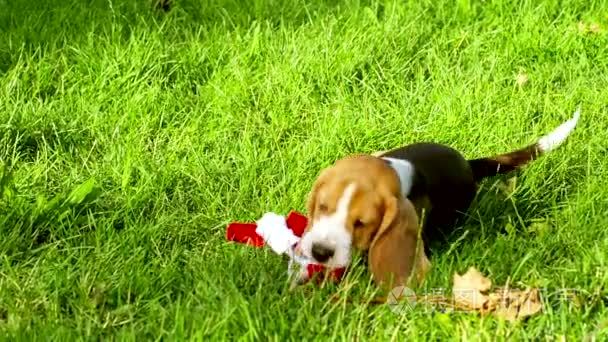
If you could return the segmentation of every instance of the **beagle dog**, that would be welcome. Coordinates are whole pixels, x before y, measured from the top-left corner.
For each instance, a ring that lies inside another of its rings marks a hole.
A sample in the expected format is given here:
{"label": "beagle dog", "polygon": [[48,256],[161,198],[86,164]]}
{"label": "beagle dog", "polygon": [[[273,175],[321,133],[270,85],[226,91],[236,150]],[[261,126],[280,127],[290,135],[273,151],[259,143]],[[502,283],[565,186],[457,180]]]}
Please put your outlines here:
{"label": "beagle dog", "polygon": [[389,289],[410,284],[410,275],[419,272],[416,277],[423,277],[429,267],[427,252],[420,245],[426,246],[448,231],[462,214],[467,211],[477,192],[479,183],[485,178],[510,172],[551,151],[563,143],[576,125],[580,114],[578,110],[572,118],[525,148],[492,157],[468,160],[459,152],[447,146],[435,143],[417,143],[374,154],[357,154],[340,159],[320,172],[308,196],[307,207],[309,222],[301,241],[300,252],[329,268],[344,267],[350,265],[352,249],[356,249],[365,253],[370,271],[375,282],[382,287]]}

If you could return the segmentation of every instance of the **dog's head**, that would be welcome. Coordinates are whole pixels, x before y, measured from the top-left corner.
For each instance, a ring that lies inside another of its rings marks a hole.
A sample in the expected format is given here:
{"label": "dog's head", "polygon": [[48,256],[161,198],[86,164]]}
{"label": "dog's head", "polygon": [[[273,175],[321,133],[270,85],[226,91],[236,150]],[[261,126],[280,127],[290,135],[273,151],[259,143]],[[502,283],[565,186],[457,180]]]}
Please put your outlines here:
{"label": "dog's head", "polygon": [[303,254],[328,267],[344,267],[350,264],[352,250],[356,249],[368,252],[370,269],[376,281],[383,282],[389,278],[400,283],[405,282],[410,273],[414,262],[416,249],[418,221],[414,206],[400,192],[399,178],[393,169],[382,159],[367,155],[359,155],[341,159],[321,172],[315,182],[309,195],[307,206],[309,224],[303,236],[300,247]]}

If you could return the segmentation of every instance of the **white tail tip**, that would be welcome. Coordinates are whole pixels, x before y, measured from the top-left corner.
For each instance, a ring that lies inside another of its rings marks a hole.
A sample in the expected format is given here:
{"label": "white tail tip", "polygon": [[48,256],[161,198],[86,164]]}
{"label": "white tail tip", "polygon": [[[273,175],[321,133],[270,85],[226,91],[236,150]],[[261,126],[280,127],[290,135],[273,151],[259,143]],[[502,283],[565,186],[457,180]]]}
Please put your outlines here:
{"label": "white tail tip", "polygon": [[540,150],[544,153],[550,152],[562,144],[576,126],[580,116],[580,106],[574,114],[572,118],[563,123],[551,132],[542,137],[538,141],[538,145]]}

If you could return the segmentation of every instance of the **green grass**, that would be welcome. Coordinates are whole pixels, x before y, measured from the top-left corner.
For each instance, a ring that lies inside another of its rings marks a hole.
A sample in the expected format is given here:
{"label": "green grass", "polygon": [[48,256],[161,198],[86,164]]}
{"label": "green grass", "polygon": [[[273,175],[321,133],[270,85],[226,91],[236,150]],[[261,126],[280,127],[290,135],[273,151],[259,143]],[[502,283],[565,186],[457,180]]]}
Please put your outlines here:
{"label": "green grass", "polygon": [[[152,9],[148,1],[0,1],[0,291],[0,334],[8,339],[187,339],[234,338],[249,339],[392,338],[501,340],[568,337],[577,340],[595,333],[606,339],[608,280],[608,195],[607,166],[608,32],[581,33],[578,21],[608,27],[608,4],[603,1],[324,1],[320,0],[178,1],[167,15]],[[452,145],[471,158],[521,147],[566,120],[580,103],[583,112],[579,126],[564,146],[518,173],[515,191],[508,196],[499,188],[499,180],[489,180],[451,246],[437,256],[425,290],[450,287],[452,275],[474,265],[499,283],[542,287],[547,295],[565,288],[577,290],[580,305],[548,295],[545,312],[517,325],[469,314],[440,314],[418,309],[399,315],[384,307],[328,301],[337,290],[345,297],[369,298],[374,290],[365,269],[359,269],[341,284],[288,291],[285,262],[270,251],[226,243],[224,234],[227,221],[258,219],[266,210],[285,214],[291,209],[304,211],[305,197],[319,169],[349,153],[374,151],[426,139]],[[520,88],[514,77],[522,71],[530,81]]]}

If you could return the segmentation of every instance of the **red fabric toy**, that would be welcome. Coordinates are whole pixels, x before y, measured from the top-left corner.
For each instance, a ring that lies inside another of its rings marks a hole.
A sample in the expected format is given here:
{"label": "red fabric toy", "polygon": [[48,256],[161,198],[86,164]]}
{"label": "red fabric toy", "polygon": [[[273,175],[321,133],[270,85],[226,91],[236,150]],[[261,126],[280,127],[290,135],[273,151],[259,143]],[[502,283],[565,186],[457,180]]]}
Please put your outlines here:
{"label": "red fabric toy", "polygon": [[286,254],[290,257],[289,270],[290,275],[293,275],[292,266],[294,262],[298,263],[301,267],[299,271],[296,275],[296,281],[300,284],[305,282],[314,277],[319,281],[324,280],[328,274],[333,281],[339,281],[343,276],[345,272],[345,268],[339,268],[327,270],[324,266],[316,263],[299,253],[297,246],[300,239],[307,225],[307,217],[304,215],[295,211],[291,211],[286,218],[273,213],[267,213],[261,219],[254,223],[249,223],[235,222],[228,224],[226,232],[226,240],[250,245],[256,247],[270,246],[277,254]]}

